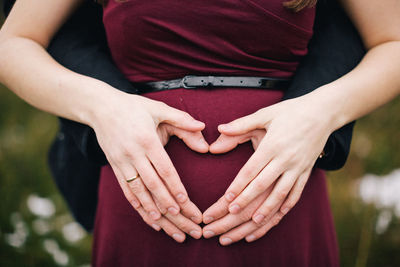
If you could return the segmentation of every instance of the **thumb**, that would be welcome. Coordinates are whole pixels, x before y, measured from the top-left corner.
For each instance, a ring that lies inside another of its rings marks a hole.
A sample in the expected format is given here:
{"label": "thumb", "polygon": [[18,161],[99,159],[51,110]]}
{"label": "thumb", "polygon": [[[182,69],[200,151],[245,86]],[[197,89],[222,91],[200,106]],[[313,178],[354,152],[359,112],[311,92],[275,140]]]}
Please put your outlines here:
{"label": "thumb", "polygon": [[209,146],[201,132],[202,131],[196,131],[194,132],[181,129],[176,127],[170,126],[169,125],[168,130],[170,135],[174,135],[181,139],[189,148],[197,152],[202,153],[207,153],[209,149]]}
{"label": "thumb", "polygon": [[232,150],[238,145],[246,142],[250,140],[251,136],[248,132],[248,134],[239,135],[235,136],[230,136],[223,134],[221,134],[215,142],[210,145],[209,151],[214,154],[226,153],[227,152]]}
{"label": "thumb", "polygon": [[242,117],[231,122],[226,124],[222,124],[218,126],[218,131],[226,135],[239,135],[244,134],[256,129],[265,129],[269,121],[270,115],[267,108],[263,108],[252,114]]}
{"label": "thumb", "polygon": [[206,125],[202,122],[195,119],[190,115],[188,113],[175,108],[173,108],[167,105],[166,105],[160,110],[159,115],[159,122],[167,123],[171,125],[185,130],[192,131],[200,131],[204,129]]}

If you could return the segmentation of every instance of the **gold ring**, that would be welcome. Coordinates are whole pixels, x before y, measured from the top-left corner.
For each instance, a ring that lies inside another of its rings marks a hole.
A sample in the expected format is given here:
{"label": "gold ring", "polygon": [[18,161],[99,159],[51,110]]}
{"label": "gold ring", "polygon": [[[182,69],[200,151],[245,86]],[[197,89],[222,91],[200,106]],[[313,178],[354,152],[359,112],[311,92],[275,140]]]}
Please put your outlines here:
{"label": "gold ring", "polygon": [[137,175],[134,176],[130,178],[126,179],[126,182],[129,183],[141,177],[137,174]]}

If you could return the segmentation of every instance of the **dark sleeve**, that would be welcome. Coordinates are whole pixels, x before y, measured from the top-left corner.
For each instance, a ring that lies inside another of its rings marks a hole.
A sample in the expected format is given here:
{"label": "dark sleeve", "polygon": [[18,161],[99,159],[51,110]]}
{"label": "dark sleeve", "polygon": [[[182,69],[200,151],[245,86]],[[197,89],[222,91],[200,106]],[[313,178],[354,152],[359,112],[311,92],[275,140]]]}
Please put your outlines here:
{"label": "dark sleeve", "polygon": [[[106,37],[102,22],[102,9],[100,5],[96,4],[92,1],[87,1],[67,22],[60,30],[52,41],[48,49],[53,58],[67,68],[81,74],[101,80],[120,90],[130,93],[138,93],[131,84],[115,66],[110,56],[106,40]],[[61,118],[60,119],[61,125],[66,134],[71,135],[81,152],[89,159],[101,165],[106,164],[106,159],[98,143],[93,129],[85,125]]]}
{"label": "dark sleeve", "polygon": [[7,16],[9,13],[12,7],[15,2],[15,0],[4,0],[2,8],[3,8],[4,15]]}
{"label": "dark sleeve", "polygon": [[[317,7],[317,13],[314,31],[314,35],[309,45],[309,53],[301,63],[291,84],[284,96],[284,100],[300,96],[308,93],[323,85],[331,82],[341,77],[353,69],[360,61],[365,53],[365,50],[361,40],[355,28],[343,10],[335,0],[319,0]],[[322,159],[318,159],[316,163],[317,167],[328,170],[333,170],[341,168],[345,163],[349,153],[354,121],[333,132],[330,136],[324,149],[326,154]]]}

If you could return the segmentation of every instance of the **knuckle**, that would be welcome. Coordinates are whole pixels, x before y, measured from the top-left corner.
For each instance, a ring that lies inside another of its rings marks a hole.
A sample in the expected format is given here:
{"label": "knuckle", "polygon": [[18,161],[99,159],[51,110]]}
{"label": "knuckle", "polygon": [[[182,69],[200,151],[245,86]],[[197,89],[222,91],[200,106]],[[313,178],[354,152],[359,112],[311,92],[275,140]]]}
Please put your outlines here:
{"label": "knuckle", "polygon": [[156,191],[158,188],[158,184],[155,180],[151,179],[146,182],[146,187],[147,187],[149,191]]}
{"label": "knuckle", "polygon": [[268,223],[267,219],[262,220],[258,225],[260,226],[263,226],[267,224]]}
{"label": "knuckle", "polygon": [[253,170],[250,168],[244,168],[242,171],[242,175],[244,179],[242,179],[247,181],[253,178]]}
{"label": "knuckle", "polygon": [[164,209],[166,208],[159,206],[161,205],[157,205],[158,209],[163,216],[167,214],[168,213],[167,209]]}
{"label": "knuckle", "polygon": [[293,201],[287,201],[284,207],[287,209],[288,209],[288,211],[292,209],[294,206],[295,205]]}
{"label": "knuckle", "polygon": [[276,196],[279,201],[284,200],[287,196],[287,191],[285,190],[279,190],[276,192]]}
{"label": "knuckle", "polygon": [[177,225],[178,228],[184,231],[186,231],[189,227],[188,223],[182,222],[178,222]]}
{"label": "knuckle", "polygon": [[239,215],[241,220],[241,221],[245,222],[250,220],[252,218],[253,212],[252,212],[248,209],[243,210]]}
{"label": "knuckle", "polygon": [[216,229],[220,230],[217,232],[225,232],[231,229],[231,224],[230,226],[229,222],[224,222],[222,223],[221,223],[219,227]]}
{"label": "knuckle", "polygon": [[125,161],[124,156],[119,153],[113,153],[110,155],[110,159],[111,158],[113,163],[118,166],[122,165]]}
{"label": "knuckle", "polygon": [[243,208],[252,200],[251,196],[246,194],[242,194],[238,199],[236,203],[240,206],[239,207]]}
{"label": "knuckle", "polygon": [[143,188],[141,184],[137,181],[133,181],[129,183],[129,186],[131,189],[135,194],[139,193],[143,191]]}
{"label": "knuckle", "polygon": [[272,225],[276,226],[274,225],[276,225],[281,221],[282,217],[281,215],[277,215],[276,217],[275,215],[273,219],[272,217]]}
{"label": "knuckle", "polygon": [[172,169],[166,166],[159,166],[157,172],[158,170],[158,174],[162,177],[168,177],[172,176]]}
{"label": "knuckle", "polygon": [[143,135],[137,138],[137,140],[138,144],[144,148],[145,150],[146,148],[146,150],[151,148],[153,144],[154,141],[151,135]]}
{"label": "knuckle", "polygon": [[183,119],[189,120],[194,119],[192,117],[189,113],[182,111],[181,110],[181,115]]}
{"label": "knuckle", "polygon": [[264,183],[260,181],[255,181],[254,183],[254,187],[257,192],[261,192],[265,191],[266,188],[265,187]]}
{"label": "knuckle", "polygon": [[133,158],[133,149],[129,146],[124,146],[123,148],[122,146],[121,152],[121,156],[119,157],[123,158],[127,157],[128,158]]}
{"label": "knuckle", "polygon": [[263,206],[260,212],[261,213],[265,215],[263,216],[270,214],[270,213],[273,209],[273,206],[271,204],[267,204]]}

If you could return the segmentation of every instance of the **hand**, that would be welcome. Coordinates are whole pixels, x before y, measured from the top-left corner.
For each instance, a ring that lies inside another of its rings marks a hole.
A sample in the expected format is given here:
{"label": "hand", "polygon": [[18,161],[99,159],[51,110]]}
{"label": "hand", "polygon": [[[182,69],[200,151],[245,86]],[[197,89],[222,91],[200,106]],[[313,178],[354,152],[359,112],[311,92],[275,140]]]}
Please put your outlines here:
{"label": "hand", "polygon": [[[284,101],[260,110],[252,114],[218,127],[221,135],[210,147],[210,153],[223,153],[233,149],[236,145],[250,140],[258,145],[254,153],[243,167],[227,190],[224,196],[229,205],[229,213],[238,214],[260,195],[264,193],[271,185],[275,184],[270,194],[252,216],[252,220],[259,226],[267,224],[272,215],[278,211],[284,216],[298,201],[314,164],[322,150],[330,133],[333,132],[318,109],[318,103],[308,103],[309,99],[305,97],[301,97]],[[204,212],[204,217],[217,217],[226,211],[222,208]],[[261,137],[260,129],[266,131],[265,136]]]}
{"label": "hand", "polygon": [[[202,215],[200,211],[189,199],[186,191],[173,165],[164,148],[171,135],[175,135],[180,138],[192,149],[201,153],[208,152],[208,145],[201,133],[205,124],[194,119],[186,113],[168,106],[161,102],[148,99],[144,97],[118,92],[109,97],[109,104],[98,109],[91,125],[95,130],[99,143],[105,154],[116,176],[125,196],[132,206],[139,211],[143,218],[144,214],[154,221],[161,219],[163,223],[168,216],[176,215],[178,227],[185,232],[199,231],[200,227],[194,223],[201,223]],[[136,176],[138,174],[142,177],[127,184],[126,179]],[[186,217],[186,221],[181,217]]]}
{"label": "hand", "polygon": [[[229,213],[228,208],[230,202],[227,201],[225,197],[222,197],[204,212],[204,217],[203,222],[208,223],[214,221],[203,228],[203,236],[206,238],[210,238],[217,235],[224,234],[219,237],[219,241],[221,245],[229,245],[242,239],[249,236],[249,242],[255,240],[250,235],[257,230],[261,231],[261,230],[265,231],[264,234],[272,227],[271,222],[275,222],[280,219],[276,213],[274,217],[278,219],[269,220],[270,223],[262,226],[258,225],[251,220],[253,214],[256,210],[266,199],[272,190],[273,186],[270,187],[270,188],[256,198],[247,206],[238,213],[234,214]],[[213,214],[216,218],[210,218],[208,214]]]}

